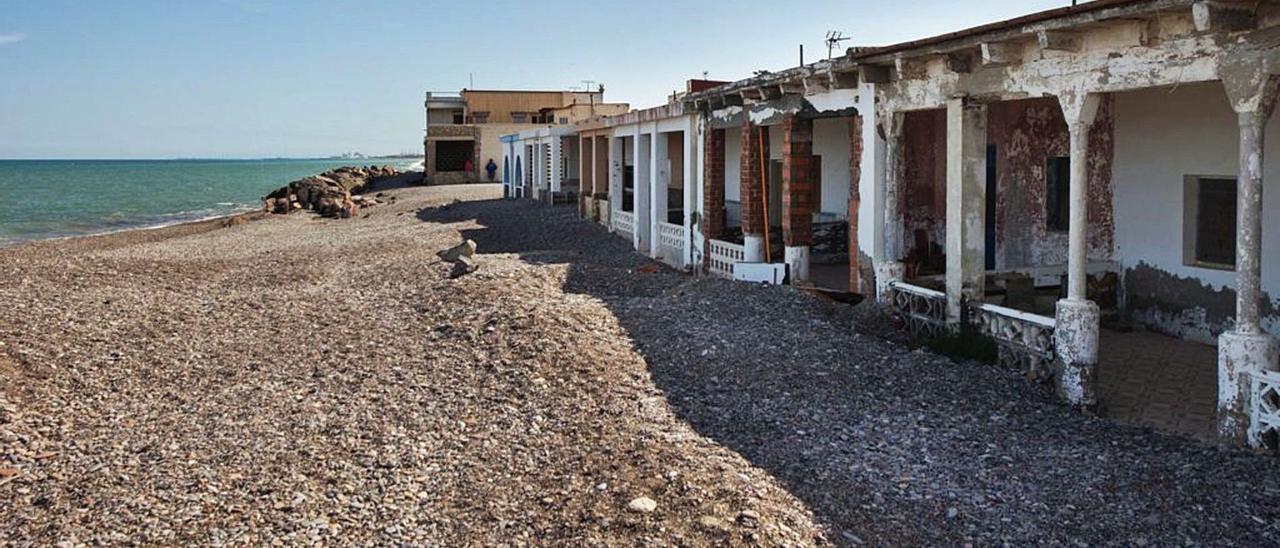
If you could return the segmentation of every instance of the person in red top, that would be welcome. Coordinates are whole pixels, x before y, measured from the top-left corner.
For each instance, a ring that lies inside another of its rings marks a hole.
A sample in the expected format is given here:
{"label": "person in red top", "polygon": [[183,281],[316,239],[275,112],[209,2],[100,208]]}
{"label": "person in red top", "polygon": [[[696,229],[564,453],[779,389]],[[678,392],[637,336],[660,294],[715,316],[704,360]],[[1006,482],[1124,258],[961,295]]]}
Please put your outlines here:
{"label": "person in red top", "polygon": [[464,171],[469,172],[474,171],[475,167],[473,162],[470,158],[464,162]]}

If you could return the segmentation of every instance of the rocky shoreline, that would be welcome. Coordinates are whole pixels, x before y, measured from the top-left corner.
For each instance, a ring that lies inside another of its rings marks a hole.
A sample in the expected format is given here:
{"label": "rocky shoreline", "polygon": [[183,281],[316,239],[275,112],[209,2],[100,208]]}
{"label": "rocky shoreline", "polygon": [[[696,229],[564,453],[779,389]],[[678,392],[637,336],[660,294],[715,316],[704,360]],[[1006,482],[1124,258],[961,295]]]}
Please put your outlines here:
{"label": "rocky shoreline", "polygon": [[322,216],[338,218],[351,218],[358,215],[361,207],[367,207],[381,203],[375,198],[368,198],[359,193],[372,188],[382,181],[400,176],[405,174],[389,166],[375,166],[361,167],[345,166],[292,182],[272,192],[262,199],[264,211],[279,214],[286,214],[301,210],[314,210]]}

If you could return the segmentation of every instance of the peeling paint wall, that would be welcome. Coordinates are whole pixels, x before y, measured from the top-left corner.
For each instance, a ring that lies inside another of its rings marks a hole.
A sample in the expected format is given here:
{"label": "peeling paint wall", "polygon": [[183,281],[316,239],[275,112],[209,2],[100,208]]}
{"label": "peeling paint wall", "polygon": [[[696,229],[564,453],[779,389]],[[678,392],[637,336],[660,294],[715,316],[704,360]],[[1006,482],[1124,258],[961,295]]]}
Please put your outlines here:
{"label": "peeling paint wall", "polygon": [[929,253],[932,258],[925,262],[934,267],[924,267],[911,275],[942,274],[945,263],[941,258],[945,248],[946,216],[946,110],[927,110],[906,113],[903,120],[901,165],[902,185],[900,194],[905,257],[918,259]]}
{"label": "peeling paint wall", "polygon": [[[989,109],[988,141],[996,147],[997,186],[995,220],[995,256],[997,269],[1066,265],[1068,251],[1068,232],[1049,230],[1046,223],[1046,168],[1049,157],[1069,157],[1069,133],[1058,99],[1054,98],[1033,99],[992,103]],[[1114,231],[1111,176],[1113,152],[1111,102],[1104,100],[1090,134],[1088,208],[1088,256],[1091,261],[1107,261],[1112,258]]]}
{"label": "peeling paint wall", "polygon": [[[1211,343],[1218,334],[1229,327],[1235,312],[1234,301],[1235,272],[1183,264],[1184,175],[1235,176],[1238,170],[1238,126],[1222,85],[1215,82],[1116,94],[1114,98],[1115,142],[1114,184],[1116,216],[1116,256],[1122,267],[1126,311],[1134,320],[1166,333]],[[1267,125],[1263,201],[1262,286],[1265,301],[1261,311],[1263,328],[1280,337],[1280,214],[1280,171],[1280,120],[1273,116]]]}

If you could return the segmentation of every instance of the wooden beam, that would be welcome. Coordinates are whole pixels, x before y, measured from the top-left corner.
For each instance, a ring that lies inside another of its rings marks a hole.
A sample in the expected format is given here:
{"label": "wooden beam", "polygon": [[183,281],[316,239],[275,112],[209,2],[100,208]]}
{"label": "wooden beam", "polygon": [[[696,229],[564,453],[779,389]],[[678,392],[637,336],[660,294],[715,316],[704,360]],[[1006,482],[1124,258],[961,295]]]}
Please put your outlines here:
{"label": "wooden beam", "polygon": [[1196,1],[1192,6],[1193,21],[1197,32],[1230,32],[1255,29],[1257,26],[1255,14],[1249,6],[1218,1],[1208,0]]}
{"label": "wooden beam", "polygon": [[984,66],[1005,66],[1019,63],[1021,60],[1021,48],[1019,44],[1010,42],[989,42],[981,44],[981,64]]}
{"label": "wooden beam", "polygon": [[1080,35],[1076,32],[1064,31],[1040,31],[1037,36],[1039,44],[1042,49],[1055,51],[1078,52],[1082,46],[1082,40]]}

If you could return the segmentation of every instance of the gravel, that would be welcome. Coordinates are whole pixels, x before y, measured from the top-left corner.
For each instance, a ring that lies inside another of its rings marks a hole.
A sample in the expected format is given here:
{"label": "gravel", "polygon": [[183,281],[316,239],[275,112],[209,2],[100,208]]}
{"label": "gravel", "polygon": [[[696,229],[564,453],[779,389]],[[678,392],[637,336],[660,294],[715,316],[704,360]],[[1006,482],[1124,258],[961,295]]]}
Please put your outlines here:
{"label": "gravel", "polygon": [[[390,189],[392,200],[356,220],[320,220],[308,214],[216,222],[0,249],[0,379],[0,514],[0,530],[8,544],[520,544],[1011,545],[1275,545],[1280,543],[1280,466],[1273,457],[1216,448],[1076,414],[1012,371],[943,359],[881,338],[872,314],[795,290],[692,277],[652,265],[599,227],[575,219],[571,210],[496,199],[496,186]],[[435,255],[466,238],[477,241],[476,270],[451,280],[451,265]]]}

